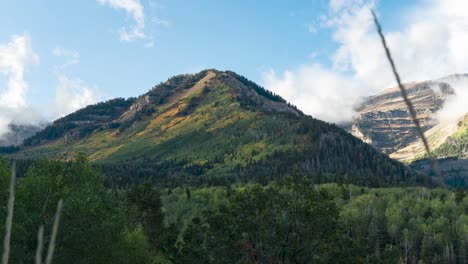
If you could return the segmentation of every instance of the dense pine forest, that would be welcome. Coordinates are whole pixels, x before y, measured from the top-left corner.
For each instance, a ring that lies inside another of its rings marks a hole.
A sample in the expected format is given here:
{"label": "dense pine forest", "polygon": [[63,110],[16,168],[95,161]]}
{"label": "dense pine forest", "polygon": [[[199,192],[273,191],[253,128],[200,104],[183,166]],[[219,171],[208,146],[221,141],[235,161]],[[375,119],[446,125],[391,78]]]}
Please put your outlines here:
{"label": "dense pine forest", "polygon": [[[75,162],[39,161],[24,168],[24,175],[17,181],[10,256],[12,263],[32,263],[37,245],[37,233],[40,226],[45,225],[45,245],[50,242],[50,232],[57,202],[63,198],[64,206],[55,249],[54,263],[466,263],[468,239],[468,197],[466,191],[458,188],[455,192],[446,189],[417,187],[371,188],[345,184],[314,184],[310,179],[286,177],[265,184],[239,182],[216,187],[183,185],[167,187],[145,181],[126,189],[105,188],[103,175],[89,163],[84,155],[80,154]],[[10,164],[3,159],[0,164],[0,219],[5,219]],[[0,235],[5,235],[2,227]]]}

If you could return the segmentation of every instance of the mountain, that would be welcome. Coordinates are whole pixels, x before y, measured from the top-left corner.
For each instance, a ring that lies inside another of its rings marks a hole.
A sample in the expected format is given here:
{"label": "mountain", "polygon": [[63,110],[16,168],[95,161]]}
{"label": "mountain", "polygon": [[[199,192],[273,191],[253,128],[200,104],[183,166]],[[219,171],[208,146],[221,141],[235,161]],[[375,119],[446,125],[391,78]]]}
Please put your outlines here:
{"label": "mountain", "polygon": [[[417,132],[404,102],[402,98],[398,87],[394,87],[386,90],[374,96],[364,98],[362,102],[356,107],[357,115],[349,131],[355,136],[370,144],[383,152],[389,154],[407,146],[418,139]],[[444,103],[447,98],[454,95],[454,89],[443,79],[432,81],[416,82],[405,84],[408,94],[421,121],[423,130],[426,131],[439,124],[433,117],[434,113],[441,109]]]}
{"label": "mountain", "polygon": [[227,181],[252,181],[262,182],[288,175],[294,177],[310,176],[315,182],[335,181],[377,186],[393,185],[421,180],[403,165],[389,158],[338,127],[305,115],[282,98],[266,90],[236,73],[228,71],[206,70],[197,74],[176,76],[152,88],[149,92],[136,98],[124,99],[120,98],[90,106],[57,120],[36,135],[25,140],[21,150],[14,156],[18,158],[38,158],[43,157],[65,160],[73,159],[78,151],[86,153],[92,161],[101,165],[106,174],[111,175],[123,184],[147,176],[173,183],[190,181],[199,184],[220,184]]}
{"label": "mountain", "polygon": [[[468,83],[468,74],[456,74],[434,81],[414,82],[405,85],[419,117],[422,122],[423,129],[433,155],[438,161],[443,176],[448,184],[455,186],[468,184],[468,133],[467,128],[468,116],[455,116],[450,120],[439,121],[436,117],[436,113],[443,108],[447,99],[457,96],[452,85],[458,82]],[[427,158],[424,146],[417,133],[399,91],[398,87],[385,90],[377,95],[365,98],[361,104],[357,107],[358,115],[348,129],[352,134],[370,144],[383,152],[388,153],[391,158],[408,163],[412,169],[431,174],[431,163]]]}

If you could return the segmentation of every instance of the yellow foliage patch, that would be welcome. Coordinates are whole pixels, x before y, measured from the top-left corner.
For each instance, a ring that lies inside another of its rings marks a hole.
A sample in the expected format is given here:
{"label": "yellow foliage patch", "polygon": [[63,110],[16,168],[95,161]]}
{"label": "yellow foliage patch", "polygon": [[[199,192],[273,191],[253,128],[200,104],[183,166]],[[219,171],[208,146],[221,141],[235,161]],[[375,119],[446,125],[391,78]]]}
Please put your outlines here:
{"label": "yellow foliage patch", "polygon": [[137,136],[142,136],[146,134],[150,131],[155,129],[159,127],[161,130],[163,125],[166,122],[167,118],[174,117],[179,111],[179,109],[181,109],[186,105],[183,103],[181,103],[176,106],[172,108],[165,112],[159,114],[155,116],[153,120],[151,120],[147,127],[142,131],[137,134]]}

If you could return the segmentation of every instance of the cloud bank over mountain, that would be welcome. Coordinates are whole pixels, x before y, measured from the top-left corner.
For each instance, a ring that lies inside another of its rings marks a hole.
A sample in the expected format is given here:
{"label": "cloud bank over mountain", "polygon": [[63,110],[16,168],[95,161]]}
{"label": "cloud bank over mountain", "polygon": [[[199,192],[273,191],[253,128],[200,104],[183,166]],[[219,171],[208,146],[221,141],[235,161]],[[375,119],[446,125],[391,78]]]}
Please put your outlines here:
{"label": "cloud bank over mountain", "polygon": [[[265,87],[283,96],[307,113],[331,122],[342,122],[350,119],[354,113],[352,101],[358,100],[359,97],[373,94],[385,88],[395,85],[394,80],[372,20],[370,9],[376,8],[376,1],[352,0],[331,0],[329,4],[329,12],[318,21],[321,27],[333,30],[333,39],[338,45],[331,58],[331,68],[320,64],[304,65],[278,73],[272,69],[263,73],[263,83]],[[443,0],[423,1],[401,14],[404,25],[399,31],[385,31],[386,21],[381,21],[390,48],[403,82],[434,79],[455,73],[468,73],[468,49],[464,48],[468,40],[468,9],[468,2],[460,0],[447,1]],[[464,93],[468,87],[457,85],[458,94]],[[462,105],[452,105],[451,108],[462,108]],[[321,76],[326,76],[326,83]]]}
{"label": "cloud bank over mountain", "polygon": [[48,112],[53,119],[63,116],[79,109],[89,104],[95,103],[101,99],[97,94],[96,89],[87,85],[82,79],[75,77],[70,77],[66,70],[68,68],[79,63],[79,52],[58,48],[54,49],[52,53],[56,56],[65,58],[65,62],[57,66],[53,69],[57,79],[57,86],[55,92],[55,98],[50,106],[40,110],[33,109],[28,102],[28,95],[29,85],[27,81],[26,74],[29,68],[39,63],[39,57],[33,48],[31,37],[26,32],[24,35],[13,35],[7,43],[0,43],[0,140],[11,131],[11,124],[41,127],[48,122],[45,117]]}
{"label": "cloud bank over mountain", "polygon": [[28,89],[28,84],[25,78],[25,73],[29,67],[39,62],[39,58],[32,48],[31,39],[27,33],[22,35],[13,35],[7,43],[0,43],[0,138],[9,131],[9,124],[13,123],[20,124],[32,124],[37,123],[40,119],[38,114],[33,111],[27,106],[26,97]]}

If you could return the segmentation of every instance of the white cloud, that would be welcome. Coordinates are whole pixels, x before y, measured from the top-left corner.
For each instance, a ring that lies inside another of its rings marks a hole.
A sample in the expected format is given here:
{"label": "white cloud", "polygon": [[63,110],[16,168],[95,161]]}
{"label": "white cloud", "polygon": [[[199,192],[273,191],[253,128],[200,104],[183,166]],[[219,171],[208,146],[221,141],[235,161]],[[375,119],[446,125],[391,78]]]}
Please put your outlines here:
{"label": "white cloud", "polygon": [[157,17],[154,17],[150,20],[156,25],[157,25],[165,27],[170,27],[171,25],[170,21],[168,20]]}
{"label": "white cloud", "polygon": [[9,132],[9,127],[8,127],[11,122],[11,119],[3,114],[1,115],[0,116],[0,139],[2,139],[5,134],[5,133]]}
{"label": "white cloud", "polygon": [[28,84],[25,78],[26,69],[30,66],[39,62],[39,56],[32,50],[31,37],[27,34],[17,35],[12,36],[9,42],[4,44],[0,43],[0,76],[6,77],[1,79],[0,84],[0,139],[9,131],[9,125],[13,123],[18,124],[37,124],[43,120],[35,111],[27,107],[26,97],[28,88]]}
{"label": "white cloud", "polygon": [[98,98],[93,88],[89,87],[85,82],[78,78],[70,78],[65,75],[58,75],[58,82],[55,94],[55,117],[62,117],[88,105],[97,102]]}
{"label": "white cloud", "polygon": [[264,86],[287,99],[289,101],[293,103],[306,113],[313,114],[314,117],[332,122],[342,122],[352,119],[353,112],[348,110],[353,108],[353,103],[358,97],[355,92],[359,87],[357,84],[344,76],[328,70],[317,64],[314,65],[305,65],[293,70],[287,70],[281,76],[272,70],[268,71],[263,74],[263,82]]}
{"label": "white cloud", "polygon": [[115,9],[119,9],[123,10],[130,16],[133,21],[134,25],[129,27],[125,27],[121,28],[120,33],[120,40],[124,42],[129,42],[133,41],[137,39],[144,39],[147,37],[144,31],[145,27],[145,21],[144,8],[139,0],[97,0],[99,4],[104,5],[108,5]]}
{"label": "white cloud", "polygon": [[64,64],[55,67],[54,71],[57,77],[57,86],[55,91],[54,110],[53,108],[54,118],[62,117],[86,106],[95,103],[101,99],[97,94],[96,89],[88,85],[82,80],[80,78],[70,77],[64,72],[66,68],[71,65],[75,65],[79,63],[79,54],[77,51],[65,49],[57,46],[52,52],[55,56],[64,58],[65,60]]}
{"label": "white cloud", "polygon": [[26,94],[28,86],[24,76],[25,70],[28,65],[38,63],[39,58],[32,49],[30,36],[26,34],[23,35],[16,35],[12,37],[9,43],[5,44],[0,44],[0,74],[6,75],[7,83],[5,84],[0,84],[0,106],[15,109],[26,106]]}
{"label": "white cloud", "polygon": [[[349,117],[353,114],[352,105],[348,103],[348,90],[352,87],[356,96],[370,95],[395,84],[394,80],[372,20],[370,9],[376,7],[375,0],[330,0],[329,5],[329,14],[321,19],[321,26],[331,28],[333,32],[333,40],[340,45],[333,54],[331,61],[334,67],[328,68],[321,66],[302,66],[285,72],[281,77],[271,78],[271,72],[264,74],[264,81],[265,87],[281,95],[300,107],[304,97],[324,107],[337,106],[326,110],[336,112],[327,116],[323,115],[324,109],[317,107],[304,108],[305,112],[314,116],[321,117],[328,121],[337,122],[344,118],[338,118],[343,115]],[[434,79],[455,73],[461,73],[468,72],[468,50],[465,45],[468,41],[468,0],[429,0],[422,2],[419,6],[405,11],[404,27],[400,30],[385,33],[389,47],[403,81],[412,81]],[[321,77],[311,72],[304,76],[304,67],[316,70],[328,78],[331,85],[314,79]],[[290,82],[306,84],[307,87],[286,86]],[[335,84],[339,84],[344,78],[347,84],[337,89]],[[287,81],[286,76],[300,79]],[[381,21],[385,32],[387,21]],[[340,103],[341,94],[345,95]],[[313,86],[319,84],[324,86],[320,87]],[[325,96],[323,91],[329,91]],[[300,93],[301,96],[292,96]],[[294,91],[284,92],[290,89]]]}
{"label": "white cloud", "polygon": [[[436,113],[436,118],[441,122],[450,122],[455,120],[463,116],[468,113],[468,105],[467,101],[468,95],[468,76],[450,76],[441,80],[450,85],[454,90],[457,96],[452,96],[447,99],[444,104],[444,107]],[[432,89],[436,91],[441,89],[438,86]]]}
{"label": "white cloud", "polygon": [[66,62],[64,64],[60,65],[60,68],[63,69],[69,66],[79,64],[79,58],[80,60],[79,53],[76,51],[72,50],[68,50],[61,47],[55,47],[52,52],[54,56],[60,57],[64,57],[66,60]]}

